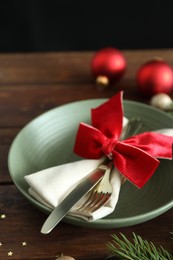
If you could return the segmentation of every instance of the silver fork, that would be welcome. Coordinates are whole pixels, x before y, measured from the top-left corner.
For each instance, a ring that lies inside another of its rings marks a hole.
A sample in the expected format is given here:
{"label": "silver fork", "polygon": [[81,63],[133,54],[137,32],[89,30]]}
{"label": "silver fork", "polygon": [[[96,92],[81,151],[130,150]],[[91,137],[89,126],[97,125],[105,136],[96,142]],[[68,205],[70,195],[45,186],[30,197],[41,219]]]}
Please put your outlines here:
{"label": "silver fork", "polygon": [[101,181],[93,188],[88,193],[88,197],[86,201],[80,206],[79,206],[77,210],[80,212],[91,212],[91,213],[99,208],[108,202],[113,191],[112,185],[110,183],[110,174],[113,166],[113,162],[109,160],[105,160],[107,161],[98,167],[106,171]]}
{"label": "silver fork", "polygon": [[[95,211],[106,204],[109,200],[113,191],[112,185],[111,185],[110,181],[110,177],[113,166],[113,162],[107,159],[104,162],[99,168],[105,169],[105,173],[101,181],[92,189],[88,192],[88,196],[86,200],[82,205],[77,208],[78,212],[82,213],[89,212],[91,213]],[[123,138],[123,139],[127,139],[129,137],[138,133],[142,126],[142,122],[140,119],[136,118],[134,119],[129,120],[125,134]],[[122,182],[126,181],[123,177]]]}
{"label": "silver fork", "polygon": [[141,129],[143,125],[143,124],[140,118],[133,118],[129,120],[126,131],[123,137],[123,139],[126,139],[132,136],[138,134]]}

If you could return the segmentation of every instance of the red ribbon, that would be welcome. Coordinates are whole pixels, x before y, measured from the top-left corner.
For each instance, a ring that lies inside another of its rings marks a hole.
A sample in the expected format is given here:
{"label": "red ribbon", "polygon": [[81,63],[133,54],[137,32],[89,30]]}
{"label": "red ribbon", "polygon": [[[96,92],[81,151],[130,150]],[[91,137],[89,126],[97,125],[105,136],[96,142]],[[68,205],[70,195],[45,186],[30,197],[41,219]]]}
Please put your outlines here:
{"label": "red ribbon", "polygon": [[140,188],[150,179],[160,162],[157,158],[161,158],[172,159],[172,151],[173,137],[151,132],[147,132],[133,136],[125,140],[119,140],[122,131],[123,119],[122,92],[120,92],[106,102],[91,111],[92,126],[82,123],[80,125],[77,134],[74,149],[75,153],[82,157],[90,159],[98,159],[105,155],[109,158],[113,159],[114,165],[123,175],[133,183]]}

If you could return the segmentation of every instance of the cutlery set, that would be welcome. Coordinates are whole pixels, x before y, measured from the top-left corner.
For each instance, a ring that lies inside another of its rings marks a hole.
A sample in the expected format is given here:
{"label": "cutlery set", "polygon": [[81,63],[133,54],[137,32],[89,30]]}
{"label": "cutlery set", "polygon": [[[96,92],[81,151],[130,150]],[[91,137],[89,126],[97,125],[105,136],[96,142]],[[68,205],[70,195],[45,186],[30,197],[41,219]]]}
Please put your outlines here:
{"label": "cutlery set", "polygon": [[[77,202],[86,194],[88,194],[86,201],[78,207],[79,212],[87,211],[88,212],[92,212],[98,209],[106,204],[109,200],[111,196],[113,189],[110,183],[110,175],[113,167],[113,163],[110,159],[105,159],[99,166],[79,183],[67,196],[52,212],[48,217],[42,227],[41,233],[46,234],[50,233],[52,230],[62,219]],[[142,126],[142,120],[138,119],[130,119],[123,139],[127,139],[129,137],[138,133]]]}

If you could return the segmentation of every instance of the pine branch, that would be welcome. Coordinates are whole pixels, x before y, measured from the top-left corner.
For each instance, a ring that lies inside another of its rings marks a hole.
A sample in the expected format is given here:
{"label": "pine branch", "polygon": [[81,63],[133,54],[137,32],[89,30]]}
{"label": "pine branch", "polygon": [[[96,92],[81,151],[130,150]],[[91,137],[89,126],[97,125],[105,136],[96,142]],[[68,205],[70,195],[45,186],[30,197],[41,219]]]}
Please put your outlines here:
{"label": "pine branch", "polygon": [[155,246],[152,242],[148,242],[147,240],[144,240],[139,236],[134,233],[133,234],[133,242],[130,242],[126,237],[126,236],[121,233],[120,234],[120,239],[116,234],[112,235],[113,241],[108,243],[107,246],[111,254],[116,256],[120,259],[139,260],[173,260],[173,256],[166,250],[161,246],[157,248]]}

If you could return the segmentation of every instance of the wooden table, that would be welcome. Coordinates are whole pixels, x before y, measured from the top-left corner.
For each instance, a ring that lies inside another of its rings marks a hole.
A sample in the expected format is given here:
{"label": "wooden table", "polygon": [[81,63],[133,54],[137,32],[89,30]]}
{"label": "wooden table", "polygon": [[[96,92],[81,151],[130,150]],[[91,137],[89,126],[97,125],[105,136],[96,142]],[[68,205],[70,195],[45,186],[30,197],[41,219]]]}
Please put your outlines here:
{"label": "wooden table", "polygon": [[93,53],[89,52],[44,53],[10,54],[0,54],[0,259],[14,259],[18,260],[23,259],[55,259],[58,254],[62,252],[66,255],[70,255],[79,260],[103,259],[108,256],[107,249],[105,245],[111,238],[112,234],[122,232],[130,239],[132,238],[132,231],[146,239],[154,242],[156,246],[161,245],[173,254],[173,241],[170,234],[173,229],[173,209],[148,222],[131,227],[107,230],[78,227],[62,222],[48,235],[41,235],[40,230],[41,226],[47,216],[32,205],[24,198],[14,185],[10,177],[7,164],[8,151],[14,138],[21,128],[31,120],[49,109],[74,101],[95,98],[109,98],[122,88],[126,91],[123,98],[148,103],[149,100],[141,96],[137,89],[135,79],[137,70],[141,64],[155,56],[160,56],[173,66],[173,50],[153,50],[149,51],[123,51],[128,64],[128,68],[126,73],[122,80],[117,84],[102,91],[98,90],[91,76],[90,67],[90,61]]}

